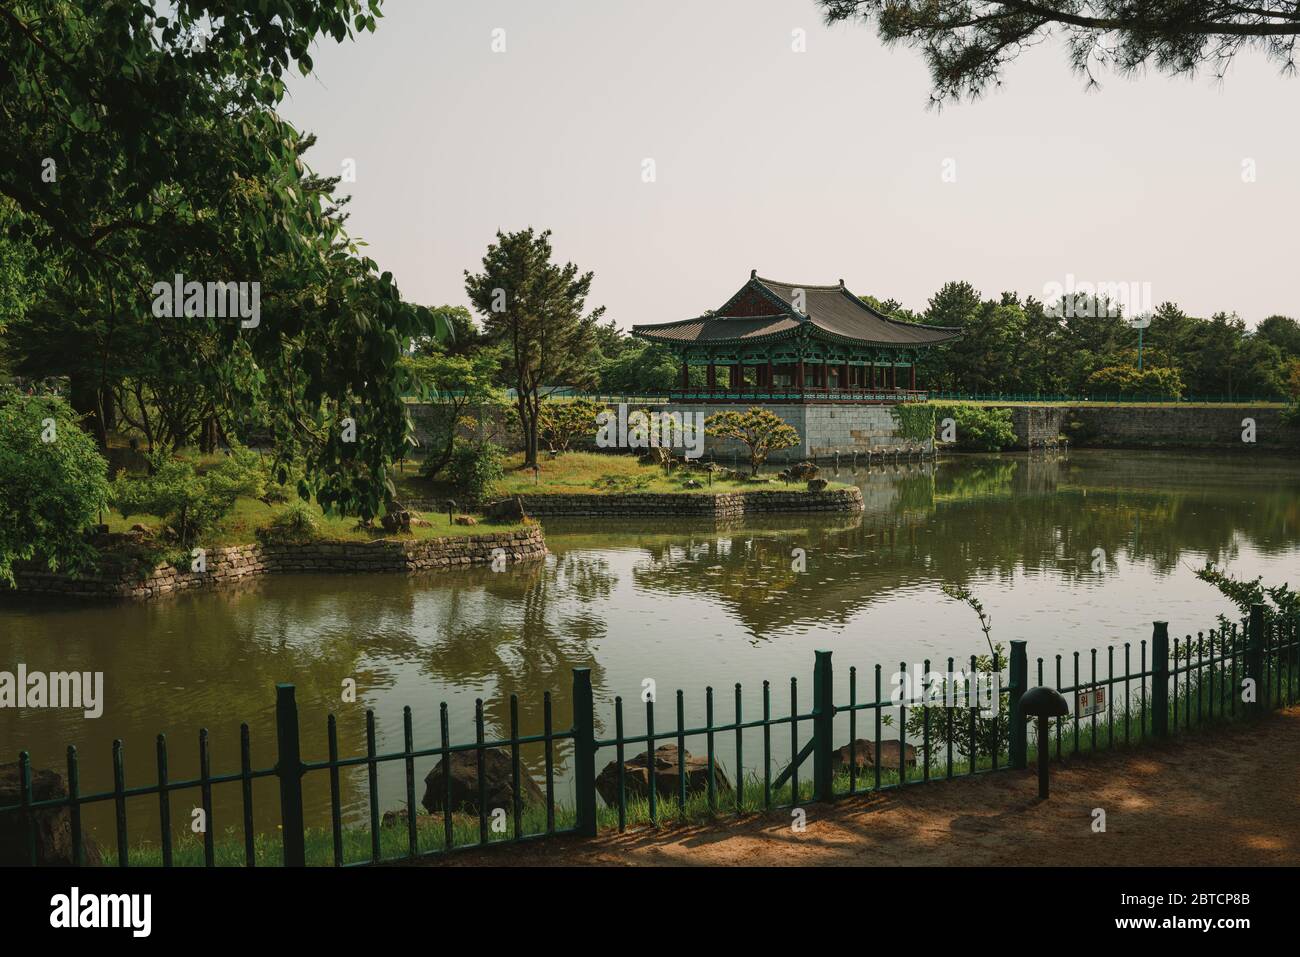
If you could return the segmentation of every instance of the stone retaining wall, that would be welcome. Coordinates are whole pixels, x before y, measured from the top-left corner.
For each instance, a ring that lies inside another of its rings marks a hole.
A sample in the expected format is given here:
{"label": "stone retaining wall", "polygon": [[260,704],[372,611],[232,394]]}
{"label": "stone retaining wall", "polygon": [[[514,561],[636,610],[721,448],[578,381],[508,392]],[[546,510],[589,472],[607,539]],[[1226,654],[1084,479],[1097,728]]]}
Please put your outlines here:
{"label": "stone retaining wall", "polygon": [[1017,441],[1011,448],[1018,450],[1033,448],[1056,442],[1059,436],[1063,433],[1067,414],[1072,411],[1061,407],[1021,406],[1011,406],[1011,410],[1013,427],[1016,433]]}
{"label": "stone retaining wall", "polygon": [[[1300,427],[1282,422],[1283,409],[1266,407],[1202,407],[1188,406],[1112,407],[1079,405],[1064,410],[1064,425],[1068,435],[1070,422],[1080,423],[1077,431],[1079,445],[1139,448],[1212,448],[1246,450],[1265,449],[1295,452],[1300,451]],[[1247,418],[1255,422],[1255,442],[1250,444],[1243,441],[1244,422]]]}
{"label": "stone retaining wall", "polygon": [[535,526],[524,529],[470,536],[415,540],[382,540],[371,542],[317,542],[301,544],[255,544],[213,548],[206,552],[206,572],[197,573],[168,564],[143,572],[137,569],[106,570],[77,578],[37,570],[31,566],[14,570],[19,591],[96,598],[123,598],[148,599],[190,590],[215,587],[273,573],[419,572],[433,569],[489,564],[499,548],[508,563],[541,558],[548,553],[541,527]]}
{"label": "stone retaining wall", "polygon": [[615,517],[638,516],[732,518],[757,514],[861,511],[863,507],[861,491],[856,487],[817,492],[772,490],[716,493],[697,492],[693,493],[556,494],[521,496],[526,513],[537,516],[588,516]]}

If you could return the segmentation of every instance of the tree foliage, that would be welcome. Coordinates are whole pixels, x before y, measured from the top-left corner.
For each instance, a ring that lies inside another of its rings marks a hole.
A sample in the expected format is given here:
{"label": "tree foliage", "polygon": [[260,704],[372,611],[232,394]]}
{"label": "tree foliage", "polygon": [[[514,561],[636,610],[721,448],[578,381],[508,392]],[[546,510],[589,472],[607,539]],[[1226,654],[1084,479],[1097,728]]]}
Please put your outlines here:
{"label": "tree foliage", "polygon": [[482,260],[482,273],[465,272],[466,290],[475,309],[482,315],[487,340],[502,347],[503,359],[512,385],[525,444],[525,467],[537,464],[539,422],[545,387],[560,384],[590,386],[595,380],[588,362],[591,335],[605,308],[584,312],[593,276],[591,272],[581,273],[573,263],[553,264],[549,230],[537,233],[531,228],[511,233],[499,233]]}
{"label": "tree foliage", "polygon": [[176,456],[159,449],[149,456],[149,475],[133,476],[121,470],[111,484],[112,505],[125,519],[135,515],[159,516],[172,531],[176,540],[188,547],[201,534],[211,530],[231,512],[240,497],[259,498],[263,494],[264,482],[257,455],[243,448],[235,448],[214,465],[201,469],[188,457]]}
{"label": "tree foliage", "polygon": [[719,438],[739,441],[748,448],[751,474],[756,475],[760,467],[771,453],[799,445],[798,431],[769,409],[756,406],[743,411],[737,410],[728,410],[710,415],[705,422],[705,433]]}
{"label": "tree foliage", "polygon": [[991,452],[1006,449],[1015,444],[1017,440],[1010,409],[961,404],[948,405],[936,404],[934,408],[934,418],[937,431],[942,438],[942,424],[944,419],[951,418],[955,429],[955,447],[962,450]]}
{"label": "tree foliage", "polygon": [[[386,468],[410,443],[410,425],[402,398],[409,384],[399,362],[413,339],[439,330],[436,316],[403,301],[391,276],[364,255],[344,229],[346,198],[333,195],[338,179],[316,176],[301,159],[313,141],[278,116],[285,69],[311,72],[310,45],[326,36],[340,42],[376,27],[378,0],[295,0],[288,2],[69,3],[64,0],[32,0],[0,8],[0,133],[10,146],[0,158],[0,190],[18,213],[7,234],[41,254],[52,277],[5,332],[4,347],[18,373],[33,378],[67,376],[73,405],[104,446],[119,416],[151,445],[172,448],[195,441],[207,451],[254,429],[274,437],[275,455],[305,463],[303,494],[314,494],[323,506],[372,517],[392,501]],[[153,313],[153,286],[180,276],[186,281],[258,283],[261,318],[254,324],[207,315],[161,317]],[[345,419],[355,425],[356,442],[343,439]]]}
{"label": "tree foliage", "polygon": [[53,571],[78,572],[96,556],[83,533],[93,523],[108,501],[107,465],[91,438],[79,428],[75,415],[65,400],[52,397],[22,397],[7,389],[0,389],[0,510],[0,580],[14,586],[13,562],[40,559]]}
{"label": "tree foliage", "polygon": [[583,435],[592,436],[599,429],[595,420],[604,407],[594,401],[579,398],[571,400],[551,400],[543,403],[539,424],[539,435],[552,453],[569,452],[574,440]]}
{"label": "tree foliage", "polygon": [[828,23],[851,21],[873,24],[885,44],[899,43],[922,52],[931,73],[933,103],[977,97],[999,83],[1007,65],[1051,35],[1063,38],[1071,67],[1093,85],[1099,71],[1109,68],[1121,75],[1133,75],[1148,67],[1168,75],[1192,74],[1208,67],[1221,80],[1235,55],[1246,48],[1258,49],[1288,72],[1294,69],[1295,40],[1300,33],[1300,20],[1293,7],[1268,0],[967,0],[943,4],[930,0],[817,0]]}
{"label": "tree foliage", "polygon": [[480,348],[469,355],[434,349],[405,358],[402,363],[408,370],[413,381],[430,400],[425,407],[425,422],[430,438],[426,449],[423,468],[427,476],[433,477],[450,461],[459,431],[468,425],[467,417],[470,410],[503,401],[504,393],[494,385],[500,362],[500,354],[496,349]]}
{"label": "tree foliage", "polygon": [[1177,369],[1147,366],[1139,370],[1135,365],[1118,365],[1105,367],[1092,373],[1085,382],[1085,388],[1089,395],[1102,397],[1113,396],[1167,400],[1180,398],[1184,389]]}

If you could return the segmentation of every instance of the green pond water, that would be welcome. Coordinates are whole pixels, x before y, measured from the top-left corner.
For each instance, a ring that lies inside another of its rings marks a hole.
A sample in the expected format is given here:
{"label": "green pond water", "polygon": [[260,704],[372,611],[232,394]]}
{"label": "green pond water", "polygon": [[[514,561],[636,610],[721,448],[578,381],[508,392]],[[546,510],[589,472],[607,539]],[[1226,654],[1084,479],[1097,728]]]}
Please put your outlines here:
{"label": "green pond water", "polygon": [[[453,742],[473,741],[475,698],[483,698],[488,739],[509,733],[509,695],[516,694],[523,734],[542,732],[544,690],[553,691],[555,728],[569,727],[571,669],[591,668],[600,735],[612,737],[614,696],[625,698],[628,734],[644,730],[643,681],[655,681],[659,732],[675,728],[674,691],[684,690],[688,725],[704,723],[706,686],[716,689],[715,720],[731,721],[738,681],[747,720],[761,715],[762,680],[770,680],[773,715],[788,714],[791,676],[799,678],[799,711],[810,710],[814,649],[834,651],[836,701],[847,701],[849,666],[858,667],[861,698],[869,697],[872,667],[969,657],[986,647],[972,611],[940,593],[943,583],[968,584],[991,613],[994,640],[1027,639],[1032,673],[1040,656],[1049,678],[1061,653],[1068,682],[1074,653],[1098,648],[1102,676],[1109,644],[1122,671],[1123,643],[1131,642],[1134,667],[1154,619],[1169,620],[1172,636],[1207,629],[1232,606],[1192,575],[1208,558],[1243,576],[1300,583],[1300,470],[1294,460],[1238,455],[1074,451],[1065,456],[981,456],[839,474],[862,487],[866,509],[860,516],[774,518],[725,527],[696,522],[548,520],[549,558],[496,573],[483,568],[413,577],[369,575],[271,577],[240,588],[143,604],[92,604],[0,596],[0,670],[104,672],[104,714],[94,721],[68,710],[0,710],[0,763],[28,749],[35,767],[64,768],[68,743],[80,750],[82,792],[112,788],[111,741],[124,740],[128,787],[156,780],[155,736],[166,733],[172,780],[197,776],[199,728],[210,730],[214,774],[239,770],[239,722],[251,725],[254,768],[274,765],[274,685],[296,684],[305,758],[326,757],[326,716],[337,714],[342,755],[365,754],[365,709],[375,709],[379,752],[402,748],[402,706],[412,708],[417,748],[437,745],[439,702],[447,702]],[[361,823],[367,818],[368,788],[364,766],[341,775],[345,822]],[[157,797],[128,801],[132,843],[157,837]],[[399,808],[405,799],[404,765],[392,761],[378,772],[380,808]],[[317,771],[305,781],[309,823],[329,823],[328,775]],[[240,822],[240,787],[225,784],[213,792],[217,832]],[[254,789],[257,825],[273,831],[279,813],[274,783],[261,780]],[[85,810],[88,828],[101,845],[113,846],[110,804]],[[557,795],[571,803],[568,741],[557,743]],[[172,816],[179,831],[199,801],[197,791],[174,794]],[[762,742],[756,733],[745,740],[746,773],[761,773]],[[787,728],[772,735],[773,766],[787,763],[791,745]],[[522,752],[526,769],[541,781],[543,753],[531,745]],[[723,767],[734,780],[734,736],[717,744]],[[416,760],[417,801],[435,757]],[[359,688],[356,704],[341,701],[343,682],[351,677]],[[794,549],[803,549],[806,571],[793,570]],[[847,741],[847,718],[840,719],[836,736]],[[1093,570],[1098,548],[1105,552],[1104,569]]]}

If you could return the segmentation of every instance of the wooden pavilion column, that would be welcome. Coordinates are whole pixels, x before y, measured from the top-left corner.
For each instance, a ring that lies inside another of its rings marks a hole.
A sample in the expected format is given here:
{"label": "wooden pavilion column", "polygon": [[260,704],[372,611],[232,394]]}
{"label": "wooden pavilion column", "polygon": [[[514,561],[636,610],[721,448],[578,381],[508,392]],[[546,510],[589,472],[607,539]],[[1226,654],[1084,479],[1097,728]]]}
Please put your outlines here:
{"label": "wooden pavilion column", "polygon": [[765,378],[764,387],[770,390],[773,388],[773,380],[774,376],[773,369],[773,364],[769,355],[766,363],[765,374]]}
{"label": "wooden pavilion column", "polygon": [[851,388],[850,377],[850,366],[847,360],[842,365],[840,381],[840,386],[841,390],[847,390]]}
{"label": "wooden pavilion column", "polygon": [[890,373],[890,388],[897,391],[897,367],[891,359],[891,363],[889,367]]}
{"label": "wooden pavilion column", "polygon": [[707,365],[706,380],[708,390],[714,390],[716,387],[716,366],[711,360]]}
{"label": "wooden pavilion column", "polygon": [[684,390],[689,389],[689,367],[685,356],[682,357],[681,380],[681,388]]}
{"label": "wooden pavilion column", "polygon": [[914,358],[909,368],[910,378],[910,390],[915,391],[916,389],[916,375],[915,360]]}
{"label": "wooden pavilion column", "polygon": [[795,384],[797,388],[802,390],[805,385],[805,365],[802,355],[798,360],[795,366]]}
{"label": "wooden pavilion column", "polygon": [[739,389],[742,381],[741,374],[743,369],[738,362],[729,367],[729,386],[733,391]]}

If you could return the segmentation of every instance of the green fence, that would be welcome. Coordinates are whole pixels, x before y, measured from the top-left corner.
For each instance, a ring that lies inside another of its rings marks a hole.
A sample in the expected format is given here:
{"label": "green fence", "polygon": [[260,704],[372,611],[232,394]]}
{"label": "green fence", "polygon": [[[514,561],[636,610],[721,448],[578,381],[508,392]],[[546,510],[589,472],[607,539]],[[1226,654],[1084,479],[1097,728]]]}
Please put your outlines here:
{"label": "green fence", "polygon": [[[111,802],[115,811],[116,864],[127,866],[131,860],[127,800],[157,797],[161,865],[176,864],[171,823],[171,797],[179,791],[198,791],[207,826],[202,835],[202,864],[214,866],[213,788],[240,786],[242,807],[242,864],[258,863],[253,819],[253,781],[275,778],[279,792],[280,854],[285,866],[308,863],[302,781],[309,775],[327,775],[330,793],[329,850],[312,858],[338,867],[445,853],[465,847],[538,839],[561,833],[594,836],[602,826],[622,828],[721,812],[747,813],[1025,766],[1030,752],[1018,701],[1030,685],[1048,682],[1065,696],[1105,689],[1105,711],[1055,721],[1055,756],[1140,744],[1203,725],[1295,703],[1300,690],[1300,631],[1295,620],[1254,605],[1248,619],[1170,642],[1167,624],[1156,621],[1149,643],[1106,647],[1102,673],[1096,649],[1087,654],[1085,674],[1075,652],[1068,683],[1056,655],[1053,674],[1037,659],[1032,681],[1026,642],[1012,641],[1006,689],[997,691],[996,708],[933,706],[931,661],[924,662],[921,698],[887,694],[879,664],[873,670],[869,700],[859,701],[859,676],[855,666],[848,673],[848,701],[837,703],[830,651],[816,652],[809,710],[800,712],[798,679],[791,677],[788,714],[773,716],[770,684],[763,682],[761,716],[745,719],[740,684],[734,686],[733,719],[719,724],[712,688],[706,689],[705,725],[688,727],[683,692],[677,691],[672,726],[657,724],[656,701],[644,701],[644,732],[626,734],[624,700],[614,698],[613,738],[598,738],[589,669],[573,669],[573,727],[555,730],[549,692],[544,695],[541,735],[520,735],[517,696],[510,696],[509,737],[488,741],[482,699],[475,703],[475,741],[453,744],[449,735],[447,704],[440,705],[440,739],[437,747],[415,749],[411,708],[403,709],[403,748],[396,752],[378,753],[374,711],[366,711],[366,754],[340,758],[336,717],[329,715],[326,729],[329,759],[304,761],[293,685],[277,685],[275,767],[253,769],[248,725],[241,725],[241,766],[237,772],[212,775],[206,730],[198,738],[200,776],[197,779],[170,780],[167,741],[160,735],[156,747],[156,782],[127,788],[124,752],[120,739],[112,744],[113,790],[82,795],[78,778],[78,750],[67,748],[67,797],[35,802],[27,752],[19,754],[21,804],[0,808],[0,834],[25,829],[28,861],[38,863],[38,818],[67,809],[76,864],[86,862],[81,825],[83,807]],[[475,756],[479,796],[470,815],[451,809],[452,781],[447,773],[440,814],[424,819],[423,833],[416,805],[416,759],[437,758],[445,769],[454,755],[472,751]],[[346,862],[340,775],[348,768],[365,768],[368,786],[369,850],[362,861]],[[511,793],[508,828],[489,828],[485,755],[501,750],[510,756]],[[378,767],[400,761],[404,768],[405,834],[381,826]],[[525,805],[521,747],[540,746],[544,753],[544,803]],[[648,771],[644,794],[631,793],[629,752],[677,745],[663,767]],[[572,741],[574,806],[562,805],[556,798],[555,743]],[[773,735],[787,735],[792,758],[782,770],[773,761]],[[597,783],[598,755],[614,756],[614,782]],[[746,774],[746,733],[761,752],[760,769]],[[687,744],[704,743],[704,766],[687,767]],[[724,747],[734,754],[735,785],[725,782]],[[1244,702],[1243,678],[1255,680],[1254,701]],[[663,769],[670,791],[658,786],[654,771]],[[859,766],[859,748],[870,751],[870,766]],[[837,732],[847,731],[848,745],[836,750]],[[613,790],[613,798],[602,803],[598,789]]]}
{"label": "green fence", "polygon": [[722,398],[761,401],[798,401],[808,398],[854,402],[947,401],[1095,404],[1102,403],[1145,404],[1234,404],[1245,405],[1268,404],[1291,404],[1286,396],[1224,395],[1187,396],[1177,399],[1158,396],[1108,395],[1098,394],[1086,395],[1002,392],[994,393],[951,392],[935,390],[853,390],[779,389],[771,390],[755,388],[741,390],[701,388],[630,394],[567,393],[550,396],[555,401],[570,401],[577,398],[586,399],[607,405],[649,405],[684,400],[700,401]]}
{"label": "green fence", "polygon": [[1085,396],[1061,394],[1021,393],[976,393],[932,391],[928,394],[932,401],[966,401],[989,402],[1094,404],[1102,403],[1147,404],[1153,403],[1174,405],[1183,404],[1289,404],[1289,400],[1283,396],[1227,395],[1188,396],[1175,399],[1163,396],[1119,395],[1093,394]]}

